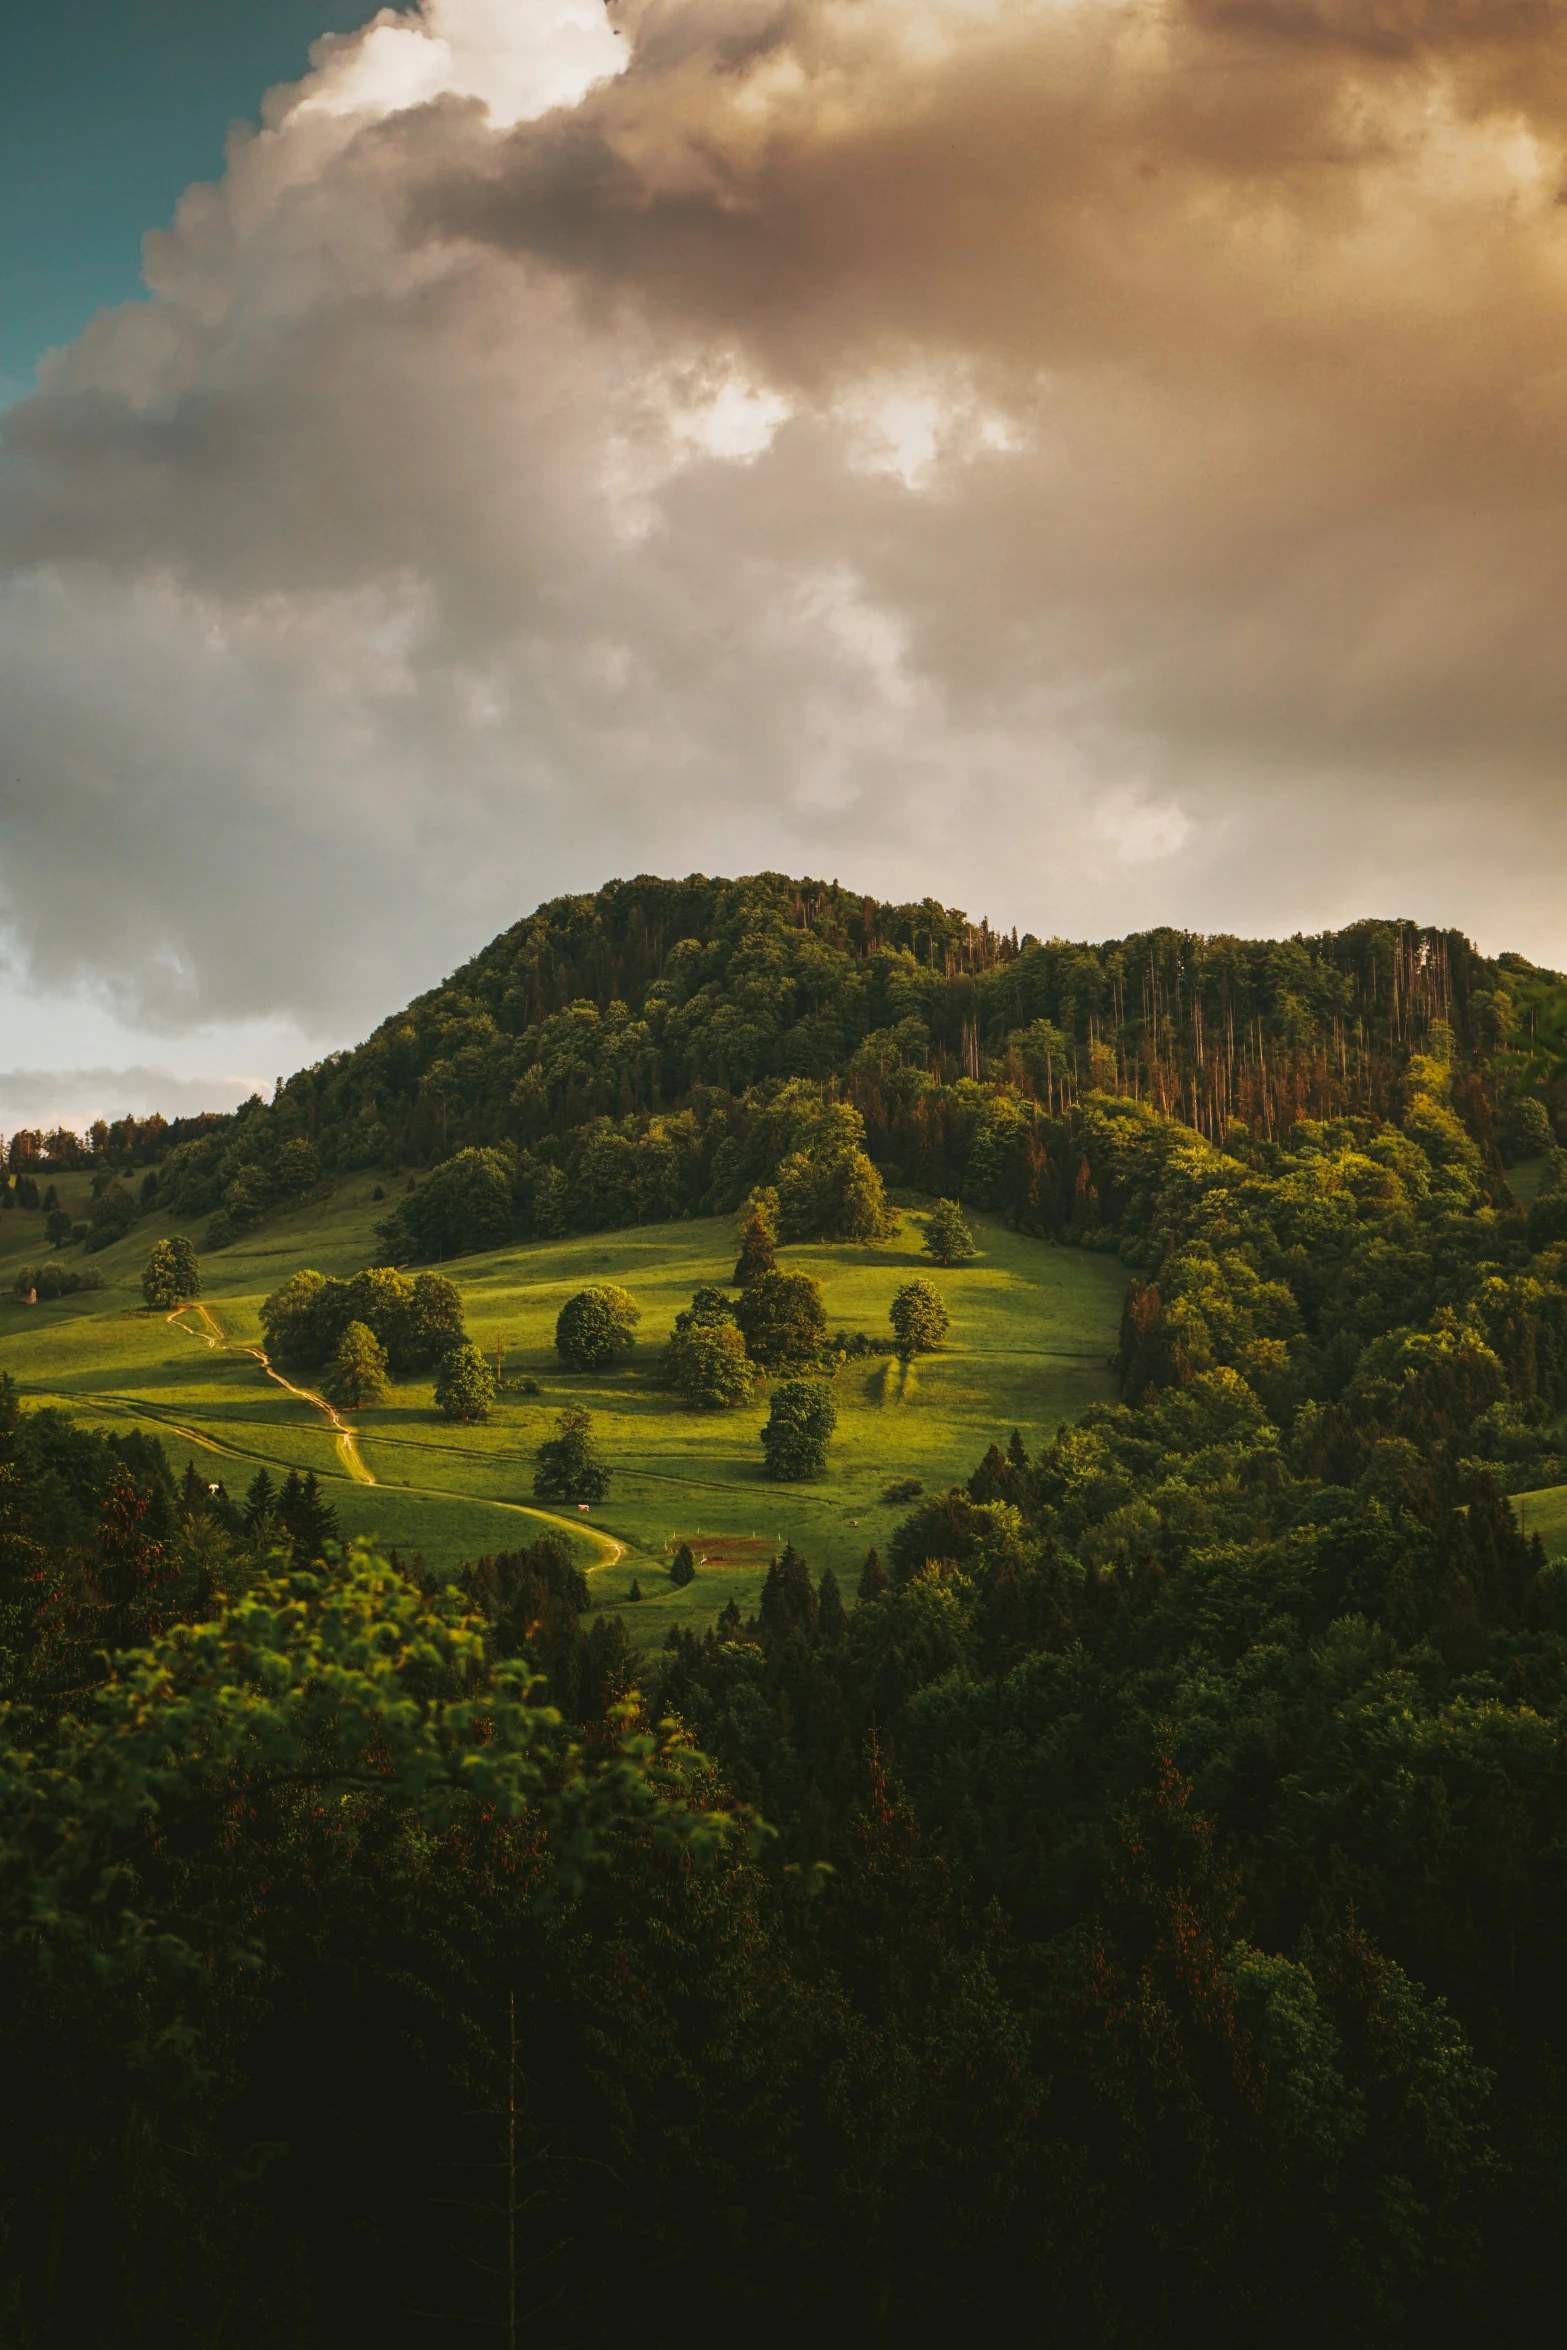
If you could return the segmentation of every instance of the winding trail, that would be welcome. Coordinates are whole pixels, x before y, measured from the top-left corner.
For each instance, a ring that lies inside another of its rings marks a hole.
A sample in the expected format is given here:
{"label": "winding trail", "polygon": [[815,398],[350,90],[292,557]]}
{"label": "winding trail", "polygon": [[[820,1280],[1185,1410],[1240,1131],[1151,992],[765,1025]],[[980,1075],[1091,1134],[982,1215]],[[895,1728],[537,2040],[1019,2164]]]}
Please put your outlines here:
{"label": "winding trail", "polygon": [[[246,1345],[240,1349],[259,1363],[265,1376],[291,1394],[320,1411],[335,1434],[337,1450],[347,1476],[355,1482],[376,1488],[379,1482],[359,1451],[359,1434],[323,1396],[292,1383],[272,1365],[264,1348]],[[625,1556],[626,1545],[598,1528],[533,1507],[505,1501],[490,1501],[487,1505],[513,1512],[589,1539],[603,1550],[599,1565],[614,1566]],[[230,1344],[220,1320],[204,1302],[177,1307],[165,1320],[213,1350]],[[406,1484],[396,1490],[436,1499],[477,1499],[436,1488],[415,1488]],[[204,1328],[194,1329],[180,1318],[188,1312],[199,1316]]]}

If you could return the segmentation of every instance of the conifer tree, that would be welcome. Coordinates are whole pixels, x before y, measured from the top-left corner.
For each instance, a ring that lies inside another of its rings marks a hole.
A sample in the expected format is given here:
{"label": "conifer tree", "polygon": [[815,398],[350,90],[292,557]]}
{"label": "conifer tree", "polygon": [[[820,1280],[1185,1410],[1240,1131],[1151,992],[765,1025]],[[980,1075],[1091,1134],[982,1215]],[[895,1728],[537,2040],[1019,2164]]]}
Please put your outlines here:
{"label": "conifer tree", "polygon": [[671,1582],[677,1587],[684,1588],[694,1580],[697,1571],[694,1555],[689,1545],[683,1542],[677,1548],[669,1570]]}
{"label": "conifer tree", "polygon": [[776,1262],[774,1233],[760,1208],[754,1205],[742,1229],[740,1253],[732,1277],[733,1286],[748,1287],[775,1269]]}
{"label": "conifer tree", "polygon": [[857,1588],[857,1601],[863,1604],[870,1604],[882,1598],[890,1588],[889,1579],[876,1548],[872,1547],[868,1553],[860,1573]]}
{"label": "conifer tree", "polygon": [[245,1531],[253,1535],[264,1534],[276,1520],[278,1503],[277,1492],[267,1468],[261,1467],[256,1473],[247,1489],[242,1523]]}
{"label": "conifer tree", "polygon": [[777,1639],[796,1632],[809,1639],[817,1632],[818,1602],[806,1563],[791,1543],[786,1543],[783,1553],[771,1562],[759,1602],[759,1624],[764,1639]]}
{"label": "conifer tree", "polygon": [[836,1646],[846,1633],[847,1617],[837,1580],[830,1567],[823,1571],[818,1587],[817,1600],[817,1621],[819,1638],[823,1644]]}

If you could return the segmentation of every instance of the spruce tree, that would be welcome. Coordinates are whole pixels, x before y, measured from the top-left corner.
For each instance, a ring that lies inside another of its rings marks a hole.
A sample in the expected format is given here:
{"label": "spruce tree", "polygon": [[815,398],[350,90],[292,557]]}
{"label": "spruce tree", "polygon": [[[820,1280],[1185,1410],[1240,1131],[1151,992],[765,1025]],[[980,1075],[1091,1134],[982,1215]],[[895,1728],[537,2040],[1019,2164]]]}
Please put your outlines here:
{"label": "spruce tree", "polygon": [[836,1646],[846,1634],[847,1618],[836,1578],[831,1568],[823,1570],[818,1588],[817,1599],[818,1634],[822,1644]]}
{"label": "spruce tree", "polygon": [[676,1587],[685,1588],[694,1580],[697,1571],[694,1555],[689,1545],[682,1542],[676,1550],[669,1572],[671,1581]]}
{"label": "spruce tree", "polygon": [[267,1469],[263,1466],[256,1473],[247,1490],[242,1522],[246,1532],[253,1535],[263,1534],[276,1521],[278,1505],[277,1491]]}
{"label": "spruce tree", "polygon": [[809,1639],[817,1632],[818,1602],[805,1561],[791,1543],[786,1543],[783,1553],[771,1562],[759,1602],[759,1624],[764,1639],[777,1639],[796,1632]]}
{"label": "spruce tree", "polygon": [[878,1550],[874,1547],[869,1550],[860,1574],[857,1587],[857,1601],[863,1604],[873,1603],[883,1597],[889,1589],[889,1579],[880,1559]]}
{"label": "spruce tree", "polygon": [[776,1262],[774,1234],[760,1208],[754,1206],[742,1230],[740,1252],[732,1277],[732,1284],[746,1288],[774,1270]]}

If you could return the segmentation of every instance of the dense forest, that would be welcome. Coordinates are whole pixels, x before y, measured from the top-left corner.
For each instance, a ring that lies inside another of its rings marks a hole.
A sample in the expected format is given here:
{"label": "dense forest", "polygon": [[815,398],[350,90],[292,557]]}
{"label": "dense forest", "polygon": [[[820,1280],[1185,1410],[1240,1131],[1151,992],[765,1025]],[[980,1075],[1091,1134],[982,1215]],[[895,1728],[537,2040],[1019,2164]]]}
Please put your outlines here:
{"label": "dense forest", "polygon": [[[1408,1061],[1438,1028],[1457,1053],[1451,1106],[1497,1173],[1502,1143],[1487,1067],[1533,1026],[1546,975],[1515,955],[1488,961],[1457,933],[1379,921],[1307,938],[1254,942],[1160,930],[1097,946],[999,933],[931,900],[899,907],[820,883],[767,874],[737,881],[639,879],[546,904],[359,1045],[279,1084],[275,1098],[205,1122],[122,1121],[81,1138],[23,1131],[10,1137],[4,1204],[63,1164],[91,1163],[96,1197],[86,1242],[115,1237],[151,1202],[207,1220],[212,1248],[344,1169],[412,1171],[418,1202],[388,1209],[387,1261],[433,1260],[500,1241],[728,1210],[792,1154],[857,1141],[891,1186],[955,1195],[1046,1235],[1082,1225],[1075,1118],[1090,1094],[1114,1093],[1185,1121],[1214,1143],[1283,1144],[1298,1120],[1395,1115]],[[422,1202],[428,1169],[448,1170]]]}
{"label": "dense forest", "polygon": [[[874,1102],[973,1101],[966,1178],[1004,1101],[1052,1170],[1034,1205],[1064,1239],[1120,1251],[1131,1281],[1118,1361],[1122,1393],[1032,1455],[1003,1427],[964,1487],[922,1499],[850,1591],[789,1548],[772,1565],[756,1618],[674,1636],[637,1681],[625,1638],[551,1539],[434,1582],[418,1564],[338,1554],[319,1494],[216,1493],[148,1447],[0,1403],[0,1834],[5,1906],[0,2292],[7,2340],[111,2345],[681,2341],[719,2326],[761,2341],[944,2342],[990,2330],[1095,2350],[1201,2340],[1390,2345],[1556,2339],[1567,2162],[1567,1573],[1519,1530],[1508,1493],[1567,1478],[1567,1182],[1557,1153],[1526,1216],[1497,1166],[1495,1113],[1549,1145],[1549,1118],[1509,1102],[1507,973],[1413,933],[1300,948],[1334,1008],[1272,1073],[1363,1091],[1235,1119],[1219,1142],[1159,1104],[1220,1002],[1171,941],[1170,993],[1131,1091],[1089,1090],[1097,1028],[1029,1089],[1003,1065],[1041,1001],[992,993],[1079,954],[934,927],[831,944],[805,904],[763,926],[783,964],[821,954],[865,1019],[836,1080],[726,1064],[724,1183],[743,1181],[780,1102],[879,1131]],[[599,968],[601,905],[572,964],[531,925],[411,1016],[399,1102],[429,1113],[437,1036],[469,1021],[473,1061],[450,1049],[444,1148],[537,1154],[592,1129],[603,1065],[529,1125],[539,1036],[593,985],[643,1021],[676,951],[627,914],[627,961]],[[891,966],[933,976],[904,1068],[867,1060]],[[612,1130],[653,1131],[676,1005]],[[949,1001],[979,1024],[978,1076],[944,1067]],[[394,1029],[321,1084],[366,1087]],[[718,1077],[680,1063],[699,1130]],[[695,933],[697,907],[673,891],[667,932]]]}

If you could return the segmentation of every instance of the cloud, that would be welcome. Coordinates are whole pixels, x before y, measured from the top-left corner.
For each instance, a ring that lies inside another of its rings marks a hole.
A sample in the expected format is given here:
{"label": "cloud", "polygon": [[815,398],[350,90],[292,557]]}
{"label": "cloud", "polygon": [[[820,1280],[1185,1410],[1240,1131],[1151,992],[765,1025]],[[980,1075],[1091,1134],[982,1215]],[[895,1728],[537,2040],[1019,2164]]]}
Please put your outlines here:
{"label": "cloud", "polygon": [[328,1034],[370,1019],[547,893],[635,869],[803,867],[1053,930],[1107,934],[1153,919],[1254,930],[1408,911],[1567,960],[1563,472],[1567,448],[1567,40],[1548,0],[630,0],[616,9],[438,0],[332,42],[147,249],[149,301],[104,314],[4,419],[0,506],[0,913],[38,983],[90,986],[154,1026],[276,1013]]}
{"label": "cloud", "polygon": [[232,1075],[203,1078],[180,1077],[164,1066],[135,1066],[120,1068],[88,1068],[53,1071],[26,1069],[0,1070],[0,1126],[7,1132],[24,1124],[50,1129],[61,1124],[83,1131],[98,1117],[144,1116],[156,1111],[170,1117],[230,1110],[261,1088],[255,1080]]}

